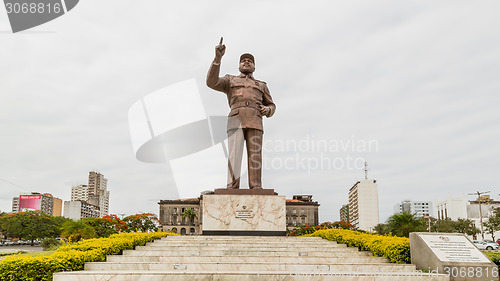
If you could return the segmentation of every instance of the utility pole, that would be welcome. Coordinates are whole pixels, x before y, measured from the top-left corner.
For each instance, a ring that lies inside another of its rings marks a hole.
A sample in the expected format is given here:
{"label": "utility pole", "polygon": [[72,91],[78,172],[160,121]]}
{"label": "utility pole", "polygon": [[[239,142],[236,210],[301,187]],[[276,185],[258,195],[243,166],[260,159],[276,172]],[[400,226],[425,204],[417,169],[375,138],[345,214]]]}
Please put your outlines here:
{"label": "utility pole", "polygon": [[467,195],[477,195],[478,197],[479,208],[480,222],[480,227],[482,239],[484,242],[484,235],[482,219],[481,201],[480,195],[481,197],[481,195],[489,193],[490,191],[481,192],[477,191],[474,193],[470,193]]}
{"label": "utility pole", "polygon": [[428,214],[424,214],[423,217],[423,218],[428,220],[428,232],[431,232],[431,219],[429,215]]}

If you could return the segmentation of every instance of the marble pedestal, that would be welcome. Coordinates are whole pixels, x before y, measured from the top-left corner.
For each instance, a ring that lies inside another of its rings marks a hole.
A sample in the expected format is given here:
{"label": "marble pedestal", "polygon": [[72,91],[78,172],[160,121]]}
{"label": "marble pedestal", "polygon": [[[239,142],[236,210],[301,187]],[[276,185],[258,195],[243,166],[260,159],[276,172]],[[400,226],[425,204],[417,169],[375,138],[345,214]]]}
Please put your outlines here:
{"label": "marble pedestal", "polygon": [[226,192],[222,190],[213,194],[206,194],[202,196],[202,235],[227,235],[260,236],[282,236],[286,234],[286,203],[284,195],[274,195],[274,191],[265,190],[259,191],[242,190],[233,190]]}
{"label": "marble pedestal", "polygon": [[473,244],[464,234],[458,233],[443,233],[415,232],[410,234],[410,245],[411,259],[412,263],[416,265],[417,269],[423,269],[436,273],[448,275],[451,281],[465,281],[474,280],[483,281],[498,280],[498,267]]}

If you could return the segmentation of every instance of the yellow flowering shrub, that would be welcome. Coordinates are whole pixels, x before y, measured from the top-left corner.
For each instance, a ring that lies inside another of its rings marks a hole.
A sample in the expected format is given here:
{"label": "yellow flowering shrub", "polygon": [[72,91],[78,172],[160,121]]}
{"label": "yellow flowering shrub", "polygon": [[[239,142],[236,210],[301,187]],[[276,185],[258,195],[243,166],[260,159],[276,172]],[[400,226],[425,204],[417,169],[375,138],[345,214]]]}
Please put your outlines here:
{"label": "yellow flowering shrub", "polygon": [[496,252],[483,252],[486,256],[500,268],[500,253]]}
{"label": "yellow flowering shrub", "polygon": [[85,262],[100,262],[105,261],[107,255],[121,254],[123,250],[132,249],[136,246],[145,244],[165,236],[178,234],[159,232],[154,233],[124,233],[111,235],[109,238],[91,239],[81,241],[77,243],[63,246],[58,249],[55,253],[49,256],[42,256],[32,257],[16,255],[8,257],[0,261],[0,281],[51,281],[53,272],[83,270]]}
{"label": "yellow flowering shrub", "polygon": [[374,235],[351,230],[339,229],[329,229],[325,230],[319,230],[311,234],[305,235],[306,236],[317,236],[332,241],[336,241],[339,243],[358,248],[363,251],[370,251],[376,256],[381,256],[389,258],[390,261],[394,263],[410,263],[410,243],[408,238],[403,237]]}

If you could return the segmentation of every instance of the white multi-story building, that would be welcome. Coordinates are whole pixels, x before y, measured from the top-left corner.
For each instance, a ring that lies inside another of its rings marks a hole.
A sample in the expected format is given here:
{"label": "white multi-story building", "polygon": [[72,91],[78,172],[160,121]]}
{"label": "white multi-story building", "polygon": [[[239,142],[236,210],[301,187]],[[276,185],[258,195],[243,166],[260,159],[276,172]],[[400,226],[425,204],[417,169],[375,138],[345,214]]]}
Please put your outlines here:
{"label": "white multi-story building", "polygon": [[460,197],[452,198],[450,195],[447,200],[440,201],[436,203],[436,210],[437,214],[435,217],[439,219],[451,218],[452,220],[456,220],[460,218],[467,219],[467,199],[465,195],[463,195]]}
{"label": "white multi-story building", "polygon": [[394,206],[394,214],[406,212],[413,214],[418,217],[422,217],[426,215],[433,216],[433,202],[431,201],[418,201],[406,200],[399,203]]}
{"label": "white multi-story building", "polygon": [[92,205],[99,207],[101,217],[109,214],[109,197],[110,193],[107,189],[107,179],[101,174],[97,172],[92,171],[89,172],[88,185],[80,185],[72,187],[71,197],[71,201],[84,201]]}
{"label": "white multi-story building", "polygon": [[72,187],[71,194],[71,201],[76,201],[80,200],[87,201],[89,198],[89,189],[88,185],[79,185]]}
{"label": "white multi-story building", "polygon": [[[500,200],[491,200],[489,195],[485,195],[481,196],[475,200],[468,201],[465,195],[461,195],[463,196],[455,198],[449,197],[447,200],[441,201],[436,204],[437,218],[442,219],[449,218],[453,220],[462,219],[468,219],[472,220],[477,228],[481,230],[481,221],[484,223],[488,221],[488,217],[492,214],[495,208],[500,208]],[[500,237],[500,232],[496,231],[495,237]],[[485,234],[485,239],[489,239],[489,235]]]}
{"label": "white multi-story building", "polygon": [[69,219],[78,220],[82,218],[91,217],[98,217],[100,216],[100,212],[99,207],[88,203],[86,201],[80,200],[78,201],[65,201],[64,204],[64,217]]}
{"label": "white multi-story building", "polygon": [[379,223],[378,189],[375,180],[366,179],[357,182],[349,191],[349,218],[352,225],[362,230],[369,231],[373,231],[374,227]]}

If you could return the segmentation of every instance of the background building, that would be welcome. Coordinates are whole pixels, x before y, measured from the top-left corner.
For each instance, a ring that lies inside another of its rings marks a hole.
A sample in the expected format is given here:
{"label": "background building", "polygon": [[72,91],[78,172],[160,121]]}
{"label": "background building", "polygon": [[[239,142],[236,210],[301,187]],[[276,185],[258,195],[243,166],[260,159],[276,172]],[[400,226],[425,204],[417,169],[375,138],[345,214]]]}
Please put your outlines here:
{"label": "background building", "polygon": [[53,197],[53,216],[62,216],[63,212],[63,200],[55,197]]}
{"label": "background building", "polygon": [[347,203],[345,206],[344,204],[340,210],[340,219],[341,221],[350,222],[349,210],[349,206]]}
{"label": "background building", "polygon": [[[190,199],[166,200],[162,200],[159,202],[160,208],[160,215],[159,219],[163,227],[163,231],[174,231],[177,233],[185,235],[185,234],[189,234],[193,235],[197,234],[201,234],[201,216],[202,212],[200,212],[201,206],[199,198],[194,198]],[[195,210],[197,217],[191,220],[183,217],[184,211],[190,208]]]}
{"label": "background building", "polygon": [[294,229],[296,226],[303,225],[315,226],[319,224],[319,215],[318,211],[320,204],[317,202],[312,200],[312,195],[293,195],[292,200],[286,200],[286,223],[288,229]]}
{"label": "background building", "polygon": [[[201,200],[202,196],[198,198],[171,200],[162,200],[159,202],[160,214],[159,218],[163,229],[163,231],[174,231],[180,234],[186,234],[197,235],[201,234],[202,228],[201,224],[202,220]],[[286,200],[286,216],[287,228],[292,229],[296,226],[303,225],[308,225],[313,226],[319,224],[319,216],[318,209],[320,205],[319,203],[312,200],[312,195],[294,195],[292,200]],[[189,208],[194,209],[197,215],[197,217],[193,219],[182,218],[184,213]]]}
{"label": "background building", "polygon": [[[496,200],[492,199],[489,195],[483,195],[478,197],[474,200],[467,200],[466,196],[463,193],[462,196],[454,198],[450,196],[447,200],[439,201],[436,205],[436,217],[439,219],[444,219],[449,218],[453,220],[462,219],[468,219],[472,220],[477,228],[481,230],[481,219],[483,224],[488,221],[488,217],[492,214],[495,208],[500,208],[500,198]],[[495,238],[500,237],[500,230],[495,233]],[[484,234],[485,239],[491,239],[491,235]],[[477,238],[482,239],[481,235]]]}
{"label": "background building", "polygon": [[37,211],[41,211],[49,215],[57,216],[61,216],[62,208],[62,200],[54,197],[48,193],[29,192],[27,193],[20,193],[20,197],[14,197],[12,201],[12,212]]}
{"label": "background building", "polygon": [[353,187],[349,190],[349,213],[350,223],[354,226],[362,230],[369,231],[373,231],[374,227],[379,223],[378,192],[377,184],[375,180],[364,179],[364,180],[356,182]]}
{"label": "background building", "polygon": [[71,194],[71,201],[76,201],[80,200],[87,201],[89,197],[89,189],[88,185],[79,185],[72,187]]}
{"label": "background building", "polygon": [[418,201],[406,200],[399,203],[394,206],[394,214],[402,213],[405,212],[413,214],[418,217],[422,217],[426,215],[431,216],[435,215],[434,214],[433,209],[433,202],[431,201]]}
{"label": "background building", "polygon": [[101,217],[109,214],[109,197],[110,193],[107,189],[107,184],[108,180],[101,174],[94,171],[89,172],[88,183],[87,185],[79,185],[72,187],[71,196],[71,201],[84,201],[91,205],[98,206],[100,211],[99,217]]}
{"label": "background building", "polygon": [[449,218],[453,220],[456,220],[460,218],[467,219],[467,200],[465,195],[460,196],[462,197],[452,198],[450,195],[446,200],[440,201],[436,203],[437,219],[442,219]]}
{"label": "background building", "polygon": [[109,214],[109,191],[107,191],[107,184],[108,180],[100,173],[91,171],[89,174],[88,184],[89,196],[89,203],[99,206],[101,213],[101,217]]}
{"label": "background building", "polygon": [[98,217],[100,216],[100,212],[99,207],[88,203],[85,201],[82,200],[78,201],[65,201],[64,204],[64,217],[69,219],[78,220],[82,218],[91,217]]}
{"label": "background building", "polygon": [[14,197],[12,201],[12,212],[19,212],[19,197]]}

